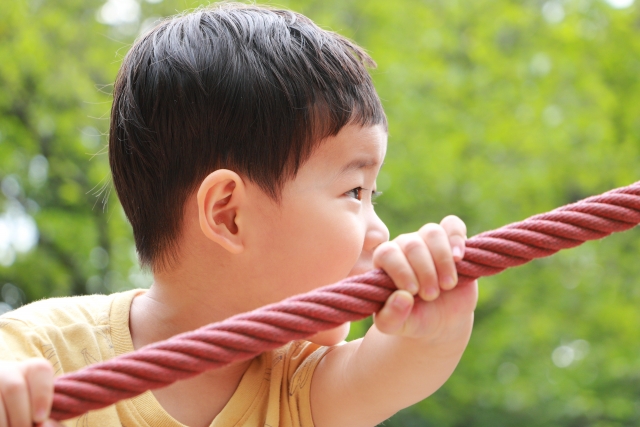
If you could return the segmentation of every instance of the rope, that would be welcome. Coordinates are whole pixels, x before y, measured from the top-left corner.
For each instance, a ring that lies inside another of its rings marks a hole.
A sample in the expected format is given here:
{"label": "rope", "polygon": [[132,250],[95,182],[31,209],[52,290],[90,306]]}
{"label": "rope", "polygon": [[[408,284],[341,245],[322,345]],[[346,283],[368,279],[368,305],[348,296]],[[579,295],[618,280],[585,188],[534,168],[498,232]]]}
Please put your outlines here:
{"label": "rope", "polygon": [[[166,386],[178,380],[189,378],[205,371],[255,357],[263,352],[278,348],[290,341],[304,338],[320,331],[330,329],[348,321],[360,320],[379,310],[396,287],[382,270],[375,270],[310,292],[289,298],[281,302],[263,307],[142,348],[137,351],[58,377],[55,382],[55,391],[51,419],[65,420],[137,395],[147,390]],[[600,239],[612,233],[627,230],[640,223],[640,181],[632,185],[613,190],[495,230],[480,234],[468,239],[464,259],[456,264],[460,284],[467,283],[480,277],[494,275],[509,267],[521,265],[533,259],[551,255],[559,250],[577,246],[588,240]]]}

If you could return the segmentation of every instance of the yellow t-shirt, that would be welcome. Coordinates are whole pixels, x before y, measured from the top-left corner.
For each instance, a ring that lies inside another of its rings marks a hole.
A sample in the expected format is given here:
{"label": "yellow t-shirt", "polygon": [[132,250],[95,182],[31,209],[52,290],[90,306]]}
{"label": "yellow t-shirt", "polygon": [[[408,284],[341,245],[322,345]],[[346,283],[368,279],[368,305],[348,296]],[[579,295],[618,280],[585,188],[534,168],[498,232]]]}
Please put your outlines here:
{"label": "yellow t-shirt", "polygon": [[[109,359],[134,350],[129,329],[129,313],[132,299],[145,290],[135,290],[116,294],[48,299],[33,303],[0,316],[0,360],[17,361],[32,357],[45,357],[51,362],[57,375],[74,371],[93,363]],[[274,427],[279,426],[303,427],[313,426],[309,395],[311,378],[317,365],[328,349],[305,341],[295,341],[279,349],[265,353],[253,360],[229,402],[212,422],[210,427],[245,426]],[[161,407],[151,392],[147,391],[139,396],[65,422],[65,426],[183,427]]]}

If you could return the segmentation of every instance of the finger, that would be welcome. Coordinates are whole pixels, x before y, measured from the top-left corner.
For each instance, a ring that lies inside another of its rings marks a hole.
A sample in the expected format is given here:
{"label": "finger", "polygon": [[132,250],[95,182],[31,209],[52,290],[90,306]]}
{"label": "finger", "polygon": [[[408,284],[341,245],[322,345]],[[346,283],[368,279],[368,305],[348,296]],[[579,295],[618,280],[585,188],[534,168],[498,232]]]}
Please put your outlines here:
{"label": "finger", "polygon": [[451,214],[443,219],[440,224],[444,229],[449,238],[450,245],[452,249],[452,253],[455,261],[459,261],[464,258],[465,244],[467,232],[466,224],[461,219]]}
{"label": "finger", "polygon": [[350,329],[350,322],[346,322],[346,323],[334,328],[316,333],[310,337],[306,338],[306,340],[322,346],[332,346],[337,345],[345,341],[349,333]]}
{"label": "finger", "polygon": [[458,286],[450,291],[443,292],[440,299],[447,308],[444,310],[448,311],[455,312],[459,318],[464,318],[464,313],[473,313],[476,309],[478,298],[478,285],[477,280],[465,283]]}
{"label": "finger", "polygon": [[54,390],[53,369],[51,365],[48,361],[42,359],[40,360],[35,360],[26,367],[25,374],[25,378],[30,399],[32,413],[31,415],[34,422],[39,423],[44,422],[49,416],[52,403]]}
{"label": "finger", "polygon": [[440,292],[440,288],[435,265],[430,252],[425,242],[418,233],[414,233],[395,240],[402,250],[414,273],[418,280],[419,292],[420,297],[426,301],[431,301],[437,298]]}
{"label": "finger", "polygon": [[397,290],[389,297],[380,311],[374,315],[374,322],[378,330],[386,334],[400,334],[406,321],[410,314],[414,303],[414,297],[408,292],[404,290]]}
{"label": "finger", "polygon": [[413,295],[417,294],[419,290],[418,284],[418,280],[413,271],[401,248],[395,241],[382,243],[375,251],[373,258],[374,266],[381,268],[388,274],[395,284],[398,289],[402,289],[407,291]]}
{"label": "finger", "polygon": [[0,427],[8,427],[8,421],[4,403],[1,393],[0,395]]}
{"label": "finger", "polygon": [[458,279],[449,239],[443,227],[436,224],[427,224],[420,229],[418,233],[422,236],[427,246],[433,260],[435,266],[440,288],[447,290],[452,289],[456,284]]}
{"label": "finger", "polygon": [[3,372],[3,378],[0,384],[0,393],[2,396],[7,414],[8,425],[12,427],[31,427],[31,410],[29,402],[29,397],[26,383],[22,373],[17,368],[12,370]]}

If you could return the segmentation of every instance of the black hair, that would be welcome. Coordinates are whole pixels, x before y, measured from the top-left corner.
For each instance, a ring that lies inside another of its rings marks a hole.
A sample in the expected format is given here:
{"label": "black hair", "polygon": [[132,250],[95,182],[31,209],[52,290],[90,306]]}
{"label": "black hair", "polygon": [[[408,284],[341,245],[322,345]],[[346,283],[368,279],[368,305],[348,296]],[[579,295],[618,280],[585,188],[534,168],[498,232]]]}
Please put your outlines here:
{"label": "black hair", "polygon": [[137,40],[125,58],[115,82],[109,141],[109,156],[115,189],[132,226],[137,250],[142,265],[158,270],[175,260],[177,243],[180,235],[185,202],[209,173],[220,168],[228,168],[246,177],[277,201],[284,183],[292,178],[322,140],[337,133],[347,124],[386,126],[386,116],[367,69],[376,65],[362,48],[344,37],[320,28],[306,17],[295,12],[251,5],[226,3],[171,18],[161,23]]}

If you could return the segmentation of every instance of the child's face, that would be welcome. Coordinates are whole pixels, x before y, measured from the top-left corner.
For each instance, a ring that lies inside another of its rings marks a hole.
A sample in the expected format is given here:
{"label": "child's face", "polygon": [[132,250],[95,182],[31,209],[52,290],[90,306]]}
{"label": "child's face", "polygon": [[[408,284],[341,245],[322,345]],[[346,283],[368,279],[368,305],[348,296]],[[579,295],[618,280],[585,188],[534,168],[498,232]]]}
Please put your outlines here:
{"label": "child's face", "polygon": [[[348,276],[362,273],[371,270],[373,250],[389,238],[388,230],[374,211],[371,197],[376,188],[376,179],[386,153],[387,135],[382,126],[364,127],[349,125],[340,130],[339,134],[324,141],[301,168],[295,178],[285,184],[280,205],[264,200],[255,205],[255,210],[251,213],[256,224],[269,224],[252,233],[245,247],[250,259],[261,259],[259,271],[263,284],[266,279],[270,302],[336,282]],[[259,191],[254,185],[247,189],[251,193]]]}

